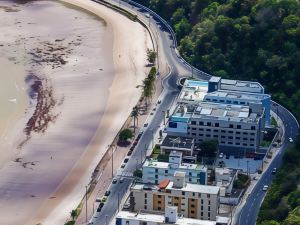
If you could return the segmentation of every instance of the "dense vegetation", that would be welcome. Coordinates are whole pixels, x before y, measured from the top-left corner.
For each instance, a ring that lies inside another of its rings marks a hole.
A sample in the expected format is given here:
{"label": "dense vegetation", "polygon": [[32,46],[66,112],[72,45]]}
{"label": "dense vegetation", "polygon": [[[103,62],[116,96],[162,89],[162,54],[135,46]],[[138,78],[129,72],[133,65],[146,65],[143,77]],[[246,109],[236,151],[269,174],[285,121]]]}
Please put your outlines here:
{"label": "dense vegetation", "polygon": [[171,24],[176,33],[181,55],[188,61],[198,68],[211,74],[228,78],[247,80],[257,80],[266,86],[266,92],[271,93],[273,98],[290,109],[300,118],[300,96],[300,90],[297,85],[300,81],[300,32],[300,4],[298,0],[138,0],[138,2],[148,6],[157,12]]}
{"label": "dense vegetation", "polygon": [[[170,23],[175,31],[179,45],[179,51],[185,59],[198,68],[213,75],[221,76],[227,78],[246,80],[255,80],[261,82],[266,88],[266,92],[272,94],[272,98],[290,109],[300,119],[300,89],[298,85],[300,81],[300,4],[298,0],[137,0],[141,3],[153,9]],[[259,225],[300,225],[300,192],[299,188],[300,172],[300,141],[298,140],[293,147],[286,152],[283,158],[283,165],[267,195],[258,218]]]}
{"label": "dense vegetation", "polygon": [[[300,139],[298,139],[294,145],[286,151],[283,157],[283,164],[281,168],[273,182],[262,205],[261,210],[258,217],[258,221],[260,225],[282,224],[285,225],[300,225],[300,191],[299,187],[300,181]],[[277,223],[273,222],[277,220]],[[275,220],[272,222],[270,221]]]}

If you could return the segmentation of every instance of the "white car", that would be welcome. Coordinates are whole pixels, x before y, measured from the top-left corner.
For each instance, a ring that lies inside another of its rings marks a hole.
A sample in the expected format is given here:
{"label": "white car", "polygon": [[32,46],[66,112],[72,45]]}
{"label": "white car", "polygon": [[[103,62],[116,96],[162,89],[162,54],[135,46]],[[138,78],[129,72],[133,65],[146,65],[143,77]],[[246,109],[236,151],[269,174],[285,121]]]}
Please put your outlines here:
{"label": "white car", "polygon": [[219,156],[219,158],[223,158],[224,154],[222,153],[220,153]]}
{"label": "white car", "polygon": [[290,136],[289,141],[291,143],[293,143],[293,140]]}
{"label": "white car", "polygon": [[262,189],[263,191],[267,191],[267,190],[269,186],[268,185],[264,185]]}

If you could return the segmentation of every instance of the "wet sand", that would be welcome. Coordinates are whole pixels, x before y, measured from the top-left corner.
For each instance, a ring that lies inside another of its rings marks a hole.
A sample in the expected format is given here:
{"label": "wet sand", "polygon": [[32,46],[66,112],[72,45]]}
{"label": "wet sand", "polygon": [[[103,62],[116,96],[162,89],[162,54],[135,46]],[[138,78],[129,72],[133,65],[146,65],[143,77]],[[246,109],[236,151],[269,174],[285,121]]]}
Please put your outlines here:
{"label": "wet sand", "polygon": [[[150,39],[144,29],[139,25],[110,10],[88,1],[72,1],[70,2],[93,8],[104,20],[72,7],[63,7],[60,3],[48,1],[36,1],[21,5],[15,5],[9,2],[0,2],[0,15],[3,19],[0,23],[0,53],[6,58],[13,58],[13,62],[25,68],[25,74],[37,76],[41,82],[32,87],[29,106],[23,116],[11,130],[16,129],[18,135],[12,138],[12,144],[20,146],[8,150],[6,155],[12,155],[13,159],[3,161],[0,171],[0,224],[36,224],[40,221],[44,224],[62,224],[69,216],[69,212],[76,207],[84,192],[84,187],[89,181],[91,173],[127,117],[138,99],[141,91],[134,87],[141,82],[145,75],[146,54],[145,49],[150,46]],[[133,34],[135,43],[132,47]]]}

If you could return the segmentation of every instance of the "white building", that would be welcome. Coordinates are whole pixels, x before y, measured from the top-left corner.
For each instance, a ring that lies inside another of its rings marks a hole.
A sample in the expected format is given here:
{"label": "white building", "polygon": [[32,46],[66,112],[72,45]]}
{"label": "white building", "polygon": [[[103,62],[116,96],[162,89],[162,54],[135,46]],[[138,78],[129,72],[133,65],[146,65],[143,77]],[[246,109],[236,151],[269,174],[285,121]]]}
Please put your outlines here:
{"label": "white building", "polygon": [[177,211],[177,207],[167,207],[164,213],[157,211],[146,211],[142,210],[138,212],[121,211],[117,214],[116,219],[116,225],[164,225],[168,224],[181,225],[227,225],[229,220],[228,218],[220,217],[217,218],[217,221],[200,220],[196,219],[187,218],[180,216],[178,216]]}
{"label": "white building", "polygon": [[237,177],[237,170],[226,168],[215,168],[215,185],[219,187],[220,187],[220,195],[221,197],[225,197],[228,193],[228,195],[232,192],[233,184]]}
{"label": "white building", "polygon": [[172,181],[168,180],[164,180],[158,185],[135,184],[131,189],[131,202],[134,203],[134,211],[143,210],[165,211],[168,206],[174,206],[178,207],[178,213],[179,213],[188,218],[195,218],[205,220],[216,220],[219,206],[219,192],[220,188],[215,186],[211,186],[187,183],[185,180],[185,172],[176,172]]}
{"label": "white building", "polygon": [[165,179],[173,179],[174,173],[177,171],[185,172],[186,176],[186,181],[190,183],[199,184],[203,185],[207,184],[207,167],[199,164],[182,163],[182,153],[174,151],[169,154],[169,162],[159,162],[153,159],[146,159],[143,165],[143,176],[142,178],[144,183],[157,184],[161,181]]}

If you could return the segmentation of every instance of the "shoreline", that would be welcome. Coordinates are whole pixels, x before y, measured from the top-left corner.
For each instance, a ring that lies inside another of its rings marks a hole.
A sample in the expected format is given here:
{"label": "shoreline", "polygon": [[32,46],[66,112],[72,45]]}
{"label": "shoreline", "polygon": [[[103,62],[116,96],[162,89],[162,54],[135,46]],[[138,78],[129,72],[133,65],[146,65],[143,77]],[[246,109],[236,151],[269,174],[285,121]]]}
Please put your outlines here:
{"label": "shoreline", "polygon": [[[109,91],[109,95],[103,115],[94,136],[73,168],[51,195],[56,197],[45,201],[40,208],[39,212],[33,217],[29,224],[34,224],[38,223],[47,224],[58,224],[64,222],[65,219],[69,218],[69,211],[77,207],[85,191],[85,185],[90,180],[90,176],[95,167],[106,152],[106,146],[111,143],[121,128],[131,112],[130,104],[132,107],[137,103],[140,96],[140,90],[135,90],[135,85],[140,84],[146,73],[145,62],[146,64],[146,47],[151,47],[149,41],[150,38],[144,28],[141,28],[139,24],[135,24],[135,31],[139,37],[139,46],[144,45],[145,51],[129,46],[123,43],[132,41],[132,34],[128,35],[123,23],[130,24],[134,24],[134,22],[112,10],[93,2],[88,2],[80,0],[61,0],[61,2],[82,8],[102,18],[112,30],[113,40],[113,62],[115,70],[115,76]],[[141,36],[142,29],[144,32]],[[125,22],[119,20],[127,20]],[[123,96],[127,96],[126,100]]]}

